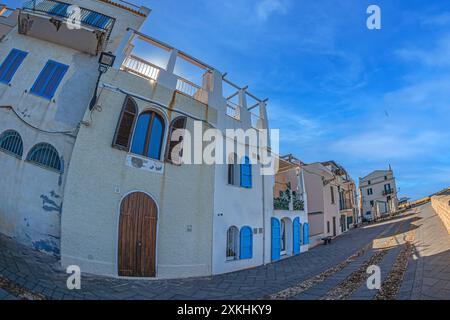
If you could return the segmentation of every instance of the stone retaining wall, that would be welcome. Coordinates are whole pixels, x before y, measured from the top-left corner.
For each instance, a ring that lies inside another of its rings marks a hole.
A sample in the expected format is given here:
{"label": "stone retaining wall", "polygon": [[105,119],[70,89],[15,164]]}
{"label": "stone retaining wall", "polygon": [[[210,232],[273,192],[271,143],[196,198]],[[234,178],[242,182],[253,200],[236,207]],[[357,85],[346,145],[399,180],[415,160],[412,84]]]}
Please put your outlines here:
{"label": "stone retaining wall", "polygon": [[433,196],[431,199],[432,206],[435,211],[436,211],[446,227],[449,234],[450,234],[450,192],[447,193]]}

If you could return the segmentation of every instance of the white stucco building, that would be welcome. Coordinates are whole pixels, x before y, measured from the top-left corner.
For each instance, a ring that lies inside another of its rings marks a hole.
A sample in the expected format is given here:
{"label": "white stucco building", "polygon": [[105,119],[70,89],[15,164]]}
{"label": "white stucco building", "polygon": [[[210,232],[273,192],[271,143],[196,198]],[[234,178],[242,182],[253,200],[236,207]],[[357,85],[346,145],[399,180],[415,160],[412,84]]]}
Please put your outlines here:
{"label": "white stucco building", "polygon": [[[303,209],[274,210],[274,176],[261,174],[262,165],[255,161],[259,156],[250,152],[255,145],[250,139],[242,145],[249,156],[238,156],[239,152],[222,155],[230,162],[222,164],[200,162],[193,164],[182,162],[189,153],[195,160],[199,152],[187,134],[203,136],[210,129],[219,129],[225,141],[237,150],[239,142],[225,133],[227,129],[254,129],[258,133],[269,127],[265,100],[257,98],[245,87],[232,83],[218,70],[180,50],[139,31],[151,10],[135,6],[127,2],[104,0],[70,0],[63,2],[44,0],[35,5],[29,1],[19,10],[0,18],[0,33],[0,137],[0,232],[34,248],[59,256],[63,266],[78,265],[83,272],[113,276],[172,278],[218,274],[257,266],[279,259],[274,253],[278,249],[280,257],[293,255],[308,250],[308,242],[300,234],[308,233],[307,203],[301,166],[290,160],[284,160],[286,170],[294,172],[292,184],[304,201]],[[71,28],[67,23],[73,9],[75,4],[81,13],[80,28]],[[115,59],[111,68],[99,78],[99,56]],[[207,146],[205,140],[200,149],[200,159]],[[196,72],[182,73],[186,65]],[[138,54],[147,49],[151,52],[143,57]],[[92,99],[98,82],[97,95]]]}
{"label": "white stucco building", "polygon": [[310,230],[307,211],[308,205],[308,198],[305,187],[303,163],[292,155],[286,155],[279,158],[279,168],[278,172],[275,176],[275,182],[273,190],[274,203],[273,214],[270,219],[270,229],[267,227],[266,237],[271,239],[270,255],[266,253],[266,256],[271,259],[265,262],[274,261],[305,252],[309,250],[310,236]]}
{"label": "white stucco building", "polygon": [[393,213],[397,211],[398,207],[397,191],[395,177],[392,169],[390,168],[387,170],[376,170],[364,177],[359,179],[359,185],[361,197],[361,213],[364,220],[375,220],[379,218]]}

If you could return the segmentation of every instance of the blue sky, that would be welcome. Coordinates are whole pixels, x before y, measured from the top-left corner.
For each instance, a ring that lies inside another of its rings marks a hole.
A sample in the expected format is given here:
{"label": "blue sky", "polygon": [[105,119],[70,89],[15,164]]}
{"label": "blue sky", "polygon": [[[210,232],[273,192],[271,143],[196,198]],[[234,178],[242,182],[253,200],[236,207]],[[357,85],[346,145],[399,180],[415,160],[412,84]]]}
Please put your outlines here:
{"label": "blue sky", "polygon": [[[393,167],[401,194],[414,198],[429,194],[450,185],[450,28],[450,2],[439,0],[370,0],[230,0],[226,1],[208,0],[133,0],[153,10],[143,29],[147,33],[197,57],[220,70],[229,74],[228,78],[241,85],[249,85],[250,90],[258,96],[270,98],[269,105],[270,126],[281,130],[281,152],[294,154],[305,162],[335,160],[346,168],[355,180],[373,170]],[[382,29],[373,31],[366,29],[366,9],[371,4],[378,4],[382,11]],[[18,1],[5,1],[14,6]]]}

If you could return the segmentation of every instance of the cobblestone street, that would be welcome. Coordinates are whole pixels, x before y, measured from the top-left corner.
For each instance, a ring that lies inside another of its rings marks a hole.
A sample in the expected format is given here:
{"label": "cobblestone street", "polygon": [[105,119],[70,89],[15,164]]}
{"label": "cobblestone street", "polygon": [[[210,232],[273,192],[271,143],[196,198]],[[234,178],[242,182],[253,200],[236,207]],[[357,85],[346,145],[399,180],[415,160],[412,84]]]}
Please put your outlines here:
{"label": "cobblestone street", "polygon": [[[352,230],[326,246],[321,245],[299,256],[288,258],[276,263],[247,270],[213,277],[177,280],[133,280],[99,277],[83,274],[82,281],[82,289],[70,291],[66,287],[67,274],[61,269],[56,259],[24,247],[4,237],[0,237],[0,299],[264,299],[382,299],[386,298],[403,299],[450,299],[450,239],[441,222],[429,204],[425,204],[404,217]],[[382,279],[382,287],[380,291],[366,289],[367,265],[377,264],[381,269]]]}

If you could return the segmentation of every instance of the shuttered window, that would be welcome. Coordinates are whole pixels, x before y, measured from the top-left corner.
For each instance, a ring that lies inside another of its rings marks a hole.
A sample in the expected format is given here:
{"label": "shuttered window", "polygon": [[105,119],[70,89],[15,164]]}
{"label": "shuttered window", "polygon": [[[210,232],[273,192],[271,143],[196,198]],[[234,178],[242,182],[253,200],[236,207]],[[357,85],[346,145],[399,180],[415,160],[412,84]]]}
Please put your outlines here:
{"label": "shuttered window", "polygon": [[187,117],[177,117],[172,121],[169,132],[168,146],[166,158],[168,161],[174,164],[181,165],[182,161],[183,151],[183,141],[184,137],[183,135],[183,131],[186,127]]}
{"label": "shuttered window", "polygon": [[299,254],[300,252],[301,239],[300,236],[300,227],[301,229],[300,219],[297,217],[296,217],[293,222],[293,253],[295,254]]}
{"label": "shuttered window", "polygon": [[303,244],[305,244],[305,245],[309,244],[309,225],[308,223],[304,223],[303,228]]}
{"label": "shuttered window", "polygon": [[52,99],[58,87],[67,71],[69,67],[67,66],[51,60],[49,60],[37,79],[31,90],[31,92],[37,95],[48,99]]}
{"label": "shuttered window", "polygon": [[130,147],[131,137],[135,122],[136,117],[138,110],[137,105],[133,98],[126,96],[125,100],[116,130],[113,142],[113,147],[120,149],[120,150],[129,151]]}
{"label": "shuttered window", "polygon": [[272,261],[276,261],[280,259],[280,230],[280,224],[279,220],[275,218],[271,218],[271,247],[272,255],[271,253]]}
{"label": "shuttered window", "polygon": [[240,235],[240,259],[251,259],[253,255],[253,235],[252,230],[249,226],[245,226],[241,228]]}
{"label": "shuttered window", "polygon": [[0,82],[8,84],[11,80],[21,64],[24,60],[28,53],[17,49],[13,49],[9,54],[0,67]]}
{"label": "shuttered window", "polygon": [[248,157],[244,157],[243,162],[240,167],[241,167],[241,186],[247,188],[252,188],[252,169],[249,158]]}

